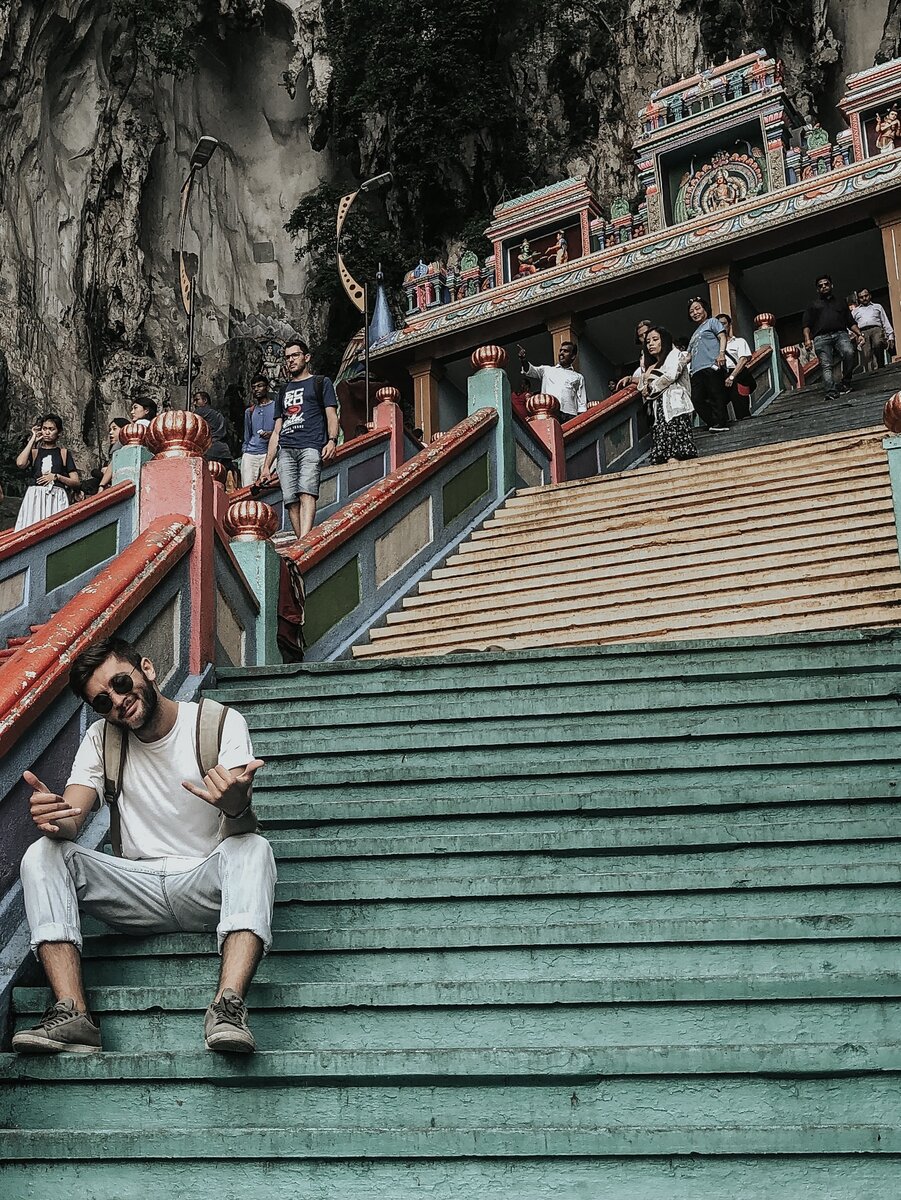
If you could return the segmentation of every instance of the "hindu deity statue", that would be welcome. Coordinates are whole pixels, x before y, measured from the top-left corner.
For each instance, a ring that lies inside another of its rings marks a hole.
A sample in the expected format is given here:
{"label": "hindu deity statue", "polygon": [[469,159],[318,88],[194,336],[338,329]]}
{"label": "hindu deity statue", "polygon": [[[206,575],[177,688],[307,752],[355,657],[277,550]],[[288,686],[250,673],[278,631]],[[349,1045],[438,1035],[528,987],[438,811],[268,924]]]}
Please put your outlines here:
{"label": "hindu deity statue", "polygon": [[897,108],[893,105],[884,116],[877,114],[875,128],[876,133],[875,144],[880,154],[888,153],[894,150],[901,142],[901,122]]}
{"label": "hindu deity statue", "polygon": [[517,272],[518,277],[527,276],[537,272],[536,262],[538,255],[532,252],[530,246],[529,240],[524,238],[519,250],[518,259],[519,264]]}

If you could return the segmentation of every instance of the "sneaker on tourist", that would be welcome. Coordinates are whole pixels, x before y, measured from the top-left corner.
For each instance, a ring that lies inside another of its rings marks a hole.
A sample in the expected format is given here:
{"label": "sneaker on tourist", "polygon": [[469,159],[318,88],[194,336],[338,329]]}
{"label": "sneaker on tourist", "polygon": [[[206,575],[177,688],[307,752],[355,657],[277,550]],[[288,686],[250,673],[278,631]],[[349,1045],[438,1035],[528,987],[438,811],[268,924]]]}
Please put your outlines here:
{"label": "sneaker on tourist", "polygon": [[88,1014],[77,1010],[73,999],[61,999],[47,1009],[36,1027],[16,1033],[12,1040],[12,1047],[15,1052],[40,1054],[66,1052],[75,1053],[95,1053],[101,1050],[100,1030]]}
{"label": "sneaker on tourist", "polygon": [[853,389],[850,383],[843,382],[839,387],[837,393],[838,396],[842,396],[850,393]]}
{"label": "sneaker on tourist", "polygon": [[729,430],[729,426],[709,426],[709,432],[725,432]]}
{"label": "sneaker on tourist", "polygon": [[254,1039],[248,1027],[246,1004],[232,989],[226,989],[219,1000],[211,1003],[206,1011],[204,1023],[205,1048],[217,1051],[241,1053],[252,1053],[256,1048]]}
{"label": "sneaker on tourist", "polygon": [[828,401],[832,401],[838,398],[839,392],[836,390],[829,390],[824,393],[824,400]]}

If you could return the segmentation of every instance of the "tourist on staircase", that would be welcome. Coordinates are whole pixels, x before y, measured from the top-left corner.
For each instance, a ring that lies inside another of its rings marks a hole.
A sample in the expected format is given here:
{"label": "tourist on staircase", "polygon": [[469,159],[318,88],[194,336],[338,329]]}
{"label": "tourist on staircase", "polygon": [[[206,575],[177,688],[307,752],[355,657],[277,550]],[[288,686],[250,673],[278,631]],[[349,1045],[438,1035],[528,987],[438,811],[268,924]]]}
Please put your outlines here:
{"label": "tourist on staircase", "polygon": [[68,507],[70,501],[69,490],[80,487],[79,473],[68,449],[58,444],[64,426],[61,416],[55,413],[45,413],[33,427],[27,443],[16,459],[16,466],[25,472],[33,481],[26,491],[16,519],[15,530],[23,529]]}
{"label": "tourist on staircase", "polygon": [[[804,347],[815,353],[819,361],[825,386],[825,400],[832,400],[851,391],[851,383],[855,362],[855,354],[849,334],[853,332],[859,348],[863,345],[863,338],[847,302],[835,295],[831,276],[823,274],[816,279],[817,297],[804,312],[802,320]],[[842,372],[841,381],[837,386],[834,379],[834,366],[836,355],[840,361]]]}
{"label": "tourist on staircase", "polygon": [[284,353],[288,379],[275,398],[274,425],[260,479],[266,483],[271,477],[271,469],[277,455],[279,481],[286,510],[297,539],[302,538],[312,529],[319,490],[322,461],[330,461],[336,455],[339,430],[337,398],[332,380],[324,376],[314,376],[309,369],[311,358],[309,347],[299,339],[286,343]]}
{"label": "tourist on staircase", "polygon": [[[108,429],[109,452],[110,456],[99,475],[96,491],[104,490],[112,485],[112,455],[121,443],[120,438],[120,432],[129,422],[124,418],[116,417],[111,419]],[[85,492],[89,490],[86,485]]]}
{"label": "tourist on staircase", "polygon": [[269,381],[265,375],[257,374],[251,381],[251,404],[245,409],[241,464],[241,486],[246,487],[256,483],[265,463],[269,440],[274,428],[274,401],[270,393]]}
{"label": "tourist on staircase", "polygon": [[[204,1019],[205,1045],[213,1051],[252,1052],[256,1046],[248,1026],[244,998],[262,955],[269,949],[276,869],[270,844],[258,834],[251,804],[253,778],[263,763],[254,756],[245,719],[235,710],[205,699],[199,704],[174,702],[161,694],[153,663],[122,639],[101,640],[74,660],[69,685],[102,719],[91,724],[77,752],[63,795],[54,794],[29,770],[23,777],[32,790],[30,816],[43,835],[25,852],[20,869],[32,946],[47,975],[54,1000],[36,1027],[15,1034],[12,1049],[24,1053],[88,1052],[101,1050],[100,1030],[90,1013],[82,979],[80,910],[127,934],[217,931],[221,962],[218,988]],[[74,841],[90,813],[103,802],[109,804],[112,855],[92,850]]]}
{"label": "tourist on staircase", "polygon": [[693,403],[687,354],[673,347],[672,335],[664,327],[656,326],[647,331],[645,342],[646,355],[651,364],[642,373],[638,381],[639,390],[652,401],[653,423],[651,461],[655,464],[696,458],[698,454],[692,431]]}
{"label": "tourist on staircase", "polygon": [[727,334],[721,323],[712,317],[710,303],[702,297],[694,297],[689,301],[688,314],[696,326],[689,341],[691,392],[694,409],[710,432],[725,432],[729,427],[727,408],[728,398],[724,380],[727,361],[726,356]]}
{"label": "tourist on staircase", "polygon": [[736,420],[742,420],[750,416],[750,396],[755,385],[753,375],[746,369],[752,356],[751,348],[746,340],[734,334],[732,318],[729,314],[721,313],[716,318],[724,328],[727,336],[726,353],[727,366],[724,381]]}
{"label": "tourist on staircase", "polygon": [[851,311],[864,340],[860,348],[861,367],[864,372],[873,372],[883,365],[883,356],[886,348],[892,356],[895,351],[895,337],[893,329],[883,306],[873,301],[870,290],[866,288],[858,290],[858,303],[852,306]]}
{"label": "tourist on staircase", "polygon": [[558,419],[562,425],[587,409],[587,397],[584,376],[572,367],[579,351],[574,341],[563,341],[560,346],[557,365],[530,365],[524,346],[517,345],[522,374],[537,385],[540,393],[552,395],[559,401]]}
{"label": "tourist on staircase", "polygon": [[[211,436],[211,444],[204,454],[204,458],[209,462],[219,462],[226,472],[225,485],[226,491],[234,490],[236,482],[232,452],[228,442],[228,431],[225,416],[213,406],[210,394],[205,391],[195,391],[192,396],[192,410],[205,421],[209,427]],[[229,472],[233,478],[228,479]]]}
{"label": "tourist on staircase", "polygon": [[130,407],[130,415],[132,423],[138,424],[147,427],[158,414],[158,407],[156,403],[152,401],[142,400],[135,400]]}
{"label": "tourist on staircase", "polygon": [[630,384],[637,384],[643,371],[648,365],[645,352],[645,339],[647,332],[653,327],[653,322],[645,317],[637,322],[635,337],[636,344],[639,348],[639,360],[634,370],[630,373],[623,376],[610,386],[611,392],[619,391]]}

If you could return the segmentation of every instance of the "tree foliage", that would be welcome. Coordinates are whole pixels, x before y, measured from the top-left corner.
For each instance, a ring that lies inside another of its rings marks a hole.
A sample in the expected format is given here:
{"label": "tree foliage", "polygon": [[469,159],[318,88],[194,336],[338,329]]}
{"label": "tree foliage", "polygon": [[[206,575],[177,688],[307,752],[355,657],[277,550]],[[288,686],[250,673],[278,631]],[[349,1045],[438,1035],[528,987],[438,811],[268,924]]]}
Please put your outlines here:
{"label": "tree foliage", "polygon": [[194,71],[195,67],[193,36],[197,23],[197,13],[190,0],[114,0],[113,14],[130,25],[137,56],[146,61],[156,76],[171,75],[177,78]]}

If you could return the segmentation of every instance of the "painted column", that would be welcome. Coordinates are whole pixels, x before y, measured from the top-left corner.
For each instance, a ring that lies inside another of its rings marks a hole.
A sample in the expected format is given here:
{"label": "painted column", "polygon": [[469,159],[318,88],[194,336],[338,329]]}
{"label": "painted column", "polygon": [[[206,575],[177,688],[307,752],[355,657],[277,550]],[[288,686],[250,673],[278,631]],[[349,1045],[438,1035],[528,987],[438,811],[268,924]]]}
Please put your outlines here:
{"label": "painted column", "polygon": [[399,404],[400,394],[398,390],[392,387],[382,387],[376,393],[377,403],[373,411],[373,429],[378,430],[388,430],[390,434],[389,453],[389,470],[394,471],[402,465],[404,457],[403,414]]}
{"label": "painted column", "polygon": [[516,487],[516,468],[510,381],[505,369],[507,354],[501,347],[490,345],[481,347],[473,353],[471,361],[477,372],[468,379],[468,412],[470,416],[481,409],[489,407],[497,409],[499,417],[496,429],[497,445],[498,497],[506,495]]}
{"label": "painted column", "polygon": [[723,264],[710,267],[703,270],[703,276],[708,285],[712,315],[715,316],[720,313],[726,313],[736,322],[738,305],[732,268],[729,264]]}
{"label": "painted column", "polygon": [[409,365],[408,370],[414,386],[415,419],[417,426],[423,430],[423,442],[428,445],[435,433],[440,432],[439,403],[438,387],[440,376],[439,369],[433,359]]}
{"label": "painted column", "polygon": [[191,411],[175,410],[158,415],[147,430],[146,446],[157,455],[141,470],[140,507],[140,529],[144,529],[157,518],[175,514],[187,516],[195,525],[195,539],[190,552],[189,571],[191,607],[189,669],[192,674],[200,674],[215,658],[216,597],[214,568],[215,528],[214,480],[202,455],[211,445],[210,429],[204,420]]}
{"label": "painted column", "polygon": [[553,345],[553,362],[556,363],[561,344],[566,341],[574,341],[578,346],[580,329],[577,317],[570,313],[557,317],[550,318],[546,322],[546,328],[552,337]]}
{"label": "painted column", "polygon": [[[901,211],[895,210],[875,217],[882,236],[884,259],[889,291],[890,317],[893,326],[897,331],[901,326]],[[893,361],[901,361],[901,355],[897,351]]]}
{"label": "painted column", "polygon": [[270,539],[279,526],[278,517],[270,506],[259,500],[239,500],[229,508],[225,518],[225,528],[232,538],[231,548],[247,580],[259,603],[259,611],[256,624],[256,665],[272,665],[282,662],[277,642],[279,585],[281,564],[279,556]]}

